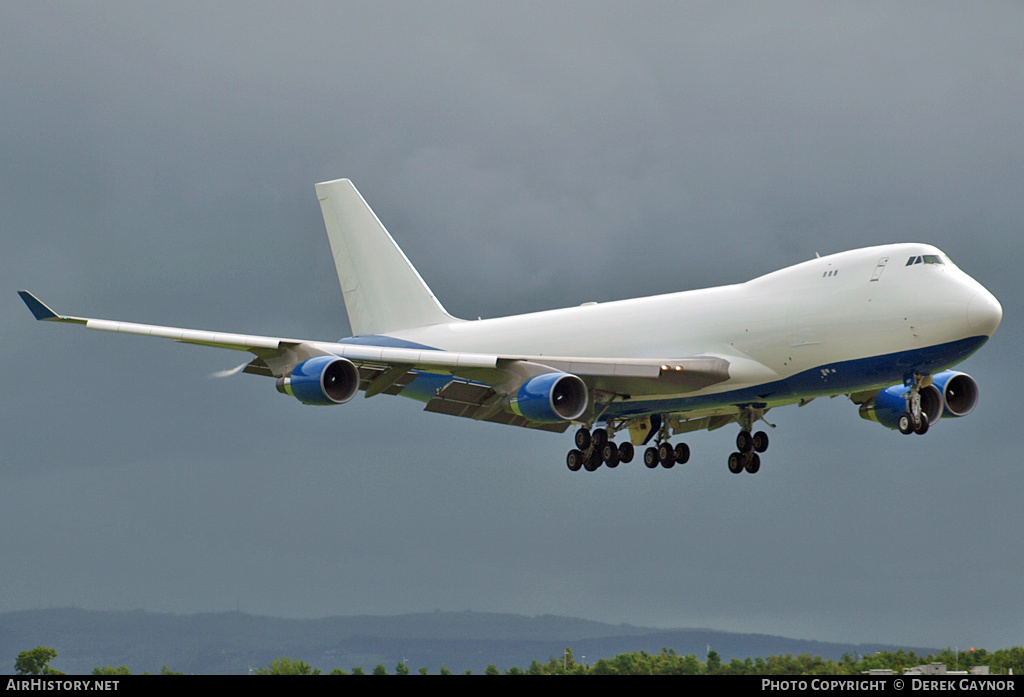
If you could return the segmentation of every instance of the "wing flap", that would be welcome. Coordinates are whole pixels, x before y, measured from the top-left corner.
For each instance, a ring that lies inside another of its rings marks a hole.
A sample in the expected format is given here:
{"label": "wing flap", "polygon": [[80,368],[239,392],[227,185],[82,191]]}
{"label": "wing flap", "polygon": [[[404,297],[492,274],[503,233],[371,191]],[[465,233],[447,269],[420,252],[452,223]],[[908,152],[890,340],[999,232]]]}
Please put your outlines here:
{"label": "wing flap", "polygon": [[458,380],[452,380],[441,389],[425,406],[424,411],[503,424],[561,433],[569,428],[570,422],[548,424],[540,424],[532,422],[520,416],[495,407],[500,396],[491,386]]}

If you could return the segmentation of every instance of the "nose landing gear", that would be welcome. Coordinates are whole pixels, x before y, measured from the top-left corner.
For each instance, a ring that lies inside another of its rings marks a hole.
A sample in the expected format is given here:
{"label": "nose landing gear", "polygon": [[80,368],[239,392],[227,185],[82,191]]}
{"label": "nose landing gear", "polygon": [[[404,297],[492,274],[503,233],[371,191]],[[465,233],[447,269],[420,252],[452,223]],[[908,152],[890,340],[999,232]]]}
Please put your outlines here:
{"label": "nose landing gear", "polygon": [[908,411],[903,413],[898,420],[898,428],[900,432],[906,435],[913,433],[924,435],[929,430],[929,416],[922,408],[921,389],[927,387],[932,384],[931,377],[915,374],[914,379],[907,397]]}

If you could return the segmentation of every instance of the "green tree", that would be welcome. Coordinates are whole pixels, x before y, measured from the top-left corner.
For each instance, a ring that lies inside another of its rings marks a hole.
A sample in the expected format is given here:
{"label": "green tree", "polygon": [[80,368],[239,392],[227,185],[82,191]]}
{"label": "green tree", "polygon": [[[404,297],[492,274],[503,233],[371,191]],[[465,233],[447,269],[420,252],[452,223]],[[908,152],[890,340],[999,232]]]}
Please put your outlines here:
{"label": "green tree", "polygon": [[286,657],[281,657],[275,661],[271,661],[269,668],[260,667],[255,672],[256,675],[321,675],[320,669],[314,669],[307,663],[300,660],[296,660]]}
{"label": "green tree", "polygon": [[43,646],[39,646],[33,649],[24,651],[19,654],[15,663],[15,670],[17,675],[62,675],[65,674],[50,667],[48,663],[57,657],[57,651]]}
{"label": "green tree", "polygon": [[93,669],[92,674],[97,676],[112,675],[131,675],[131,671],[125,664],[119,667],[105,666],[102,668],[97,667]]}
{"label": "green tree", "polygon": [[378,664],[374,669],[372,675],[387,675],[387,671],[383,664]]}

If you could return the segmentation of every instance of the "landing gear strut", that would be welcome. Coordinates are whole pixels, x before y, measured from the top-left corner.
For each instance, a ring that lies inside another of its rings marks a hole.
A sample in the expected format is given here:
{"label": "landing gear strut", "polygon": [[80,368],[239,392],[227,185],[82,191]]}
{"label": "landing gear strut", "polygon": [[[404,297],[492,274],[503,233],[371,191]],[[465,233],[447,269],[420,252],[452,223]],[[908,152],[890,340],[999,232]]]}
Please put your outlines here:
{"label": "landing gear strut", "polygon": [[[586,470],[593,471],[597,469],[603,464],[612,469],[623,463],[630,463],[635,455],[635,448],[631,442],[616,443],[612,440],[608,429],[598,428],[591,431],[586,428],[580,428],[575,435],[575,448],[569,451],[566,458],[566,464],[570,471]],[[670,469],[677,463],[684,464],[690,459],[690,448],[684,443],[680,443],[673,447],[665,438],[657,447],[648,447],[644,453],[644,463],[649,468],[656,468],[659,464],[666,469]]]}
{"label": "landing gear strut", "polygon": [[913,382],[906,397],[909,411],[903,413],[898,420],[898,427],[901,433],[908,435],[913,432],[923,436],[929,429],[929,415],[922,410],[920,390],[931,384],[931,376],[914,374]]}
{"label": "landing gear strut", "polygon": [[751,434],[751,430],[755,421],[763,417],[765,409],[757,409],[750,407],[743,407],[737,417],[742,429],[736,439],[736,446],[738,451],[731,454],[728,459],[728,467],[730,472],[737,474],[745,471],[752,474],[758,472],[760,468],[760,453],[764,453],[768,449],[769,441],[767,433],[761,431]]}
{"label": "landing gear strut", "polygon": [[577,447],[569,451],[566,458],[566,463],[569,470],[574,472],[583,469],[587,471],[595,471],[603,464],[612,469],[623,463],[630,463],[635,455],[634,446],[628,442],[617,444],[611,440],[607,430],[600,428],[591,431],[586,428],[580,428],[575,435],[575,443]]}

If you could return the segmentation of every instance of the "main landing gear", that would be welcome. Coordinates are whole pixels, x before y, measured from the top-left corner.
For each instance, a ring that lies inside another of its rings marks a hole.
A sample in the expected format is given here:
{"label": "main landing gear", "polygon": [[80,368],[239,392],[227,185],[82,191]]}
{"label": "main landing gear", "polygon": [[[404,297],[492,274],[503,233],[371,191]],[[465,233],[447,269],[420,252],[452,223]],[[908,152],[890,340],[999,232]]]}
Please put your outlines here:
{"label": "main landing gear", "polygon": [[[581,427],[575,434],[575,448],[569,451],[566,458],[567,467],[572,471],[580,470],[595,471],[603,464],[612,470],[621,463],[628,463],[632,461],[636,450],[630,441],[618,444],[611,440],[607,430],[602,427],[591,431]],[[666,441],[655,447],[648,447],[644,453],[644,463],[649,468],[656,468],[659,464],[666,469],[671,469],[676,463],[683,464],[689,460],[690,454],[689,448],[684,442],[673,446]]]}
{"label": "main landing gear", "polygon": [[677,464],[685,464],[690,459],[690,450],[687,444],[683,443],[679,443],[673,447],[667,440],[661,443],[656,447],[649,447],[645,450],[644,457],[644,462],[647,467],[652,469],[657,468],[659,464],[666,469],[670,469]]}
{"label": "main landing gear", "polygon": [[740,424],[741,430],[736,439],[737,452],[730,454],[728,461],[728,468],[731,473],[738,474],[744,471],[753,474],[758,472],[760,468],[760,454],[765,452],[769,445],[768,435],[763,431],[751,432],[754,422],[763,417],[765,409],[748,406],[741,408],[736,418]]}
{"label": "main landing gear", "polygon": [[768,435],[763,431],[758,431],[752,435],[748,430],[742,430],[737,437],[736,442],[738,451],[731,454],[728,459],[728,468],[733,474],[738,474],[744,471],[753,474],[760,470],[760,459],[759,454],[767,450],[769,443]]}
{"label": "main landing gear", "polygon": [[[572,471],[583,469],[594,471],[603,465],[615,469],[620,463],[629,463],[634,458],[634,447],[629,441],[618,445],[612,440],[607,428],[598,428],[591,431],[584,427],[575,433],[575,448],[569,451],[566,458],[567,467]],[[735,474],[746,472],[753,474],[759,471],[761,465],[760,456],[769,448],[769,437],[765,431],[750,432],[755,421],[763,418],[766,409],[761,405],[742,407],[735,418],[742,428],[736,439],[737,452],[733,452],[728,459],[728,470]],[[653,429],[647,435],[647,440],[656,443],[643,451],[643,462],[648,469],[660,467],[671,470],[676,464],[686,464],[690,458],[690,447],[685,443],[678,443],[673,446],[669,441],[671,433],[667,420],[652,418]],[[613,424],[612,435],[616,431]]]}
{"label": "main landing gear", "polygon": [[615,468],[621,463],[630,463],[634,456],[634,448],[632,444],[627,442],[618,445],[609,439],[608,431],[604,429],[595,429],[592,433],[585,428],[581,428],[575,435],[575,443],[577,447],[569,451],[566,460],[568,468],[572,471],[577,471],[582,468],[593,472],[603,464],[610,468]]}

